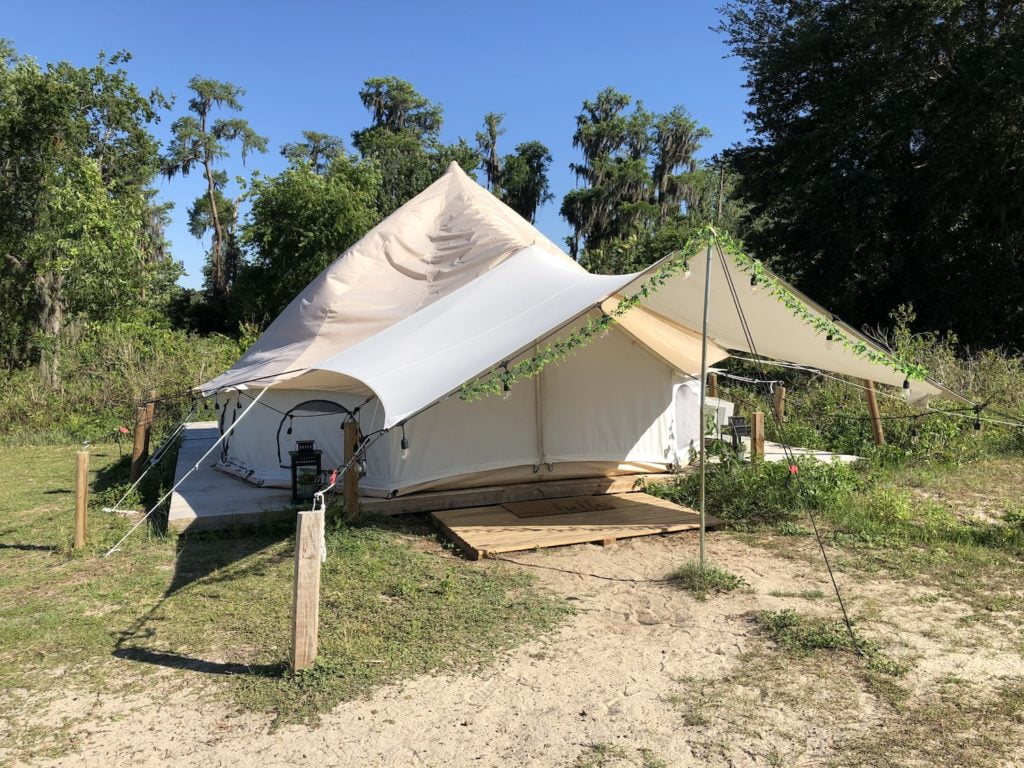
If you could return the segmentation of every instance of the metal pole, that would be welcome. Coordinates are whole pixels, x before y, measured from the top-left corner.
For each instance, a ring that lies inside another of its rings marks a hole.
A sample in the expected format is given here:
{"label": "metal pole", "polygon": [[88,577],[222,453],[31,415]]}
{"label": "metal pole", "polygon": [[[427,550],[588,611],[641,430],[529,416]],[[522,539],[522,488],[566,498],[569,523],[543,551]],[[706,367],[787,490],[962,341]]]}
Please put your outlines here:
{"label": "metal pole", "polygon": [[699,540],[699,559],[701,570],[705,567],[706,500],[705,493],[706,444],[705,433],[705,404],[707,381],[707,355],[709,300],[712,258],[712,253],[710,243],[707,248],[703,312],[700,391],[699,434],[700,455],[699,480],[699,509],[700,517]]}

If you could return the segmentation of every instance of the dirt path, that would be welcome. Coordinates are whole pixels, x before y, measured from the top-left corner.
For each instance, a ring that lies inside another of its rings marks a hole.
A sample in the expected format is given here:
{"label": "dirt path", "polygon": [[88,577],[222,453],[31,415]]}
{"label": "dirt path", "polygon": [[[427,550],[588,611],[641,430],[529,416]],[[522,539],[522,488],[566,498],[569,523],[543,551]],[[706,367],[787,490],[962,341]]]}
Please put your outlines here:
{"label": "dirt path", "polygon": [[[204,692],[208,679],[192,673],[187,686],[165,684],[129,697],[69,698],[49,711],[51,721],[88,710],[89,720],[75,733],[75,755],[37,764],[89,766],[283,766],[306,765],[400,766],[709,766],[819,765],[843,743],[871,733],[884,718],[883,704],[862,690],[839,684],[823,705],[815,696],[828,686],[813,671],[795,664],[786,686],[805,691],[805,700],[776,696],[748,678],[737,689],[737,709],[702,718],[695,703],[704,685],[709,696],[721,694],[705,682],[731,677],[757,653],[772,653],[746,616],[749,611],[793,606],[822,613],[834,612],[833,600],[769,594],[830,589],[822,569],[799,560],[779,558],[730,536],[714,536],[709,547],[713,560],[746,580],[751,589],[701,602],[669,585],[607,581],[536,569],[542,583],[574,602],[579,612],[555,633],[511,652],[496,664],[475,674],[424,677],[380,690],[370,699],[342,704],[316,727],[289,726],[269,733],[267,717],[234,713]],[[983,685],[998,677],[1024,674],[1019,653],[998,631],[967,649],[955,640],[955,617],[967,609],[957,605],[922,605],[904,586],[861,582],[848,590],[855,612],[872,614],[872,623],[891,631],[900,652],[919,660],[906,684],[921,690],[954,671]],[[609,550],[589,545],[516,555],[523,562],[626,577],[659,578],[694,554],[695,538],[686,535],[633,540]]]}

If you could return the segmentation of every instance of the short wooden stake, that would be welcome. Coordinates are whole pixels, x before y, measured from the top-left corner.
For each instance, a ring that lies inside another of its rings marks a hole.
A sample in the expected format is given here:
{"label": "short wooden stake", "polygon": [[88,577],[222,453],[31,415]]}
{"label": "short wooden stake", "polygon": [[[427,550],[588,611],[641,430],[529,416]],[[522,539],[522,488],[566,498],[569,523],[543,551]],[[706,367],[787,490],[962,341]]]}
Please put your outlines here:
{"label": "short wooden stake", "polygon": [[324,533],[324,513],[322,509],[300,511],[297,516],[292,631],[291,667],[295,672],[312,666],[317,653],[318,637],[320,578],[321,564],[321,545]]}
{"label": "short wooden stake", "polygon": [[752,413],[751,428],[751,460],[764,458],[765,441],[764,430],[764,412],[756,411]]}
{"label": "short wooden stake", "polygon": [[776,419],[781,423],[785,421],[785,410],[786,388],[782,386],[775,387],[773,394],[773,409]]}
{"label": "short wooden stake", "polygon": [[358,462],[354,460],[358,443],[358,423],[353,420],[345,421],[344,430],[344,462],[345,471],[343,481],[343,495],[346,518],[353,519],[359,515],[359,502],[358,489],[359,473]]}
{"label": "short wooden stake", "polygon": [[881,417],[878,404],[874,382],[869,380],[864,380],[867,405],[872,425],[874,443],[877,445],[885,445],[885,440]]}
{"label": "short wooden stake", "polygon": [[147,429],[147,406],[141,406],[137,407],[136,422],[133,438],[133,444],[129,482],[135,482],[142,473],[146,459]]}
{"label": "short wooden stake", "polygon": [[86,543],[87,515],[88,507],[88,488],[89,454],[87,450],[77,451],[76,460],[75,511],[73,549],[83,548]]}
{"label": "short wooden stake", "polygon": [[717,374],[712,372],[707,375],[707,397],[717,398],[719,396],[718,391],[718,378]]}

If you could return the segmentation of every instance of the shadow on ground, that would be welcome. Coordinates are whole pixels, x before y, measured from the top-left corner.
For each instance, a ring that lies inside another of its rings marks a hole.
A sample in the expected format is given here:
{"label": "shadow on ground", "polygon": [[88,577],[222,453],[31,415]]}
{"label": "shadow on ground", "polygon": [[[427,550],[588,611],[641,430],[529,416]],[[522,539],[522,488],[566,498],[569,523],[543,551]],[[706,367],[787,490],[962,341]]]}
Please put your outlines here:
{"label": "shadow on ground", "polygon": [[[174,575],[161,598],[140,618],[120,634],[112,655],[117,658],[175,669],[181,669],[216,675],[278,676],[288,669],[285,663],[254,665],[231,662],[220,662],[194,657],[160,648],[154,625],[161,609],[183,589],[198,582],[215,583],[221,580],[233,580],[239,577],[237,570],[228,575],[218,575],[224,568],[252,559],[251,569],[257,571],[267,566],[267,561],[256,556],[291,535],[291,526],[227,533],[182,535],[177,538]],[[241,601],[247,599],[243,593],[235,596]]]}

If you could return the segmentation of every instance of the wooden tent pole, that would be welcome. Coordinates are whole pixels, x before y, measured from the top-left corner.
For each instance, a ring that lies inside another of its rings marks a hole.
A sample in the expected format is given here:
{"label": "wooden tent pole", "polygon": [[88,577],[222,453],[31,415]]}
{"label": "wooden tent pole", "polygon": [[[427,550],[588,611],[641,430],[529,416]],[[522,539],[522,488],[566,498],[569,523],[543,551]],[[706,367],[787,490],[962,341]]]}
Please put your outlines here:
{"label": "wooden tent pole", "polygon": [[784,386],[777,386],[773,393],[773,408],[775,416],[780,423],[785,422],[785,411],[786,389]]}
{"label": "wooden tent pole", "polygon": [[147,397],[146,408],[146,417],[143,452],[144,460],[148,458],[149,454],[153,425],[155,417],[155,409],[157,394],[157,390],[149,390]]}
{"label": "wooden tent pole", "polygon": [[874,442],[877,445],[885,445],[885,439],[877,398],[874,382],[864,379],[866,401],[872,425]]}
{"label": "wooden tent pole", "polygon": [[751,427],[751,461],[763,459],[765,448],[764,417],[764,413],[760,411],[754,411],[752,414]]}
{"label": "wooden tent pole", "polygon": [[129,482],[133,483],[141,476],[146,458],[147,430],[147,406],[138,406],[136,413],[136,421],[133,438],[133,444],[129,478]]}

